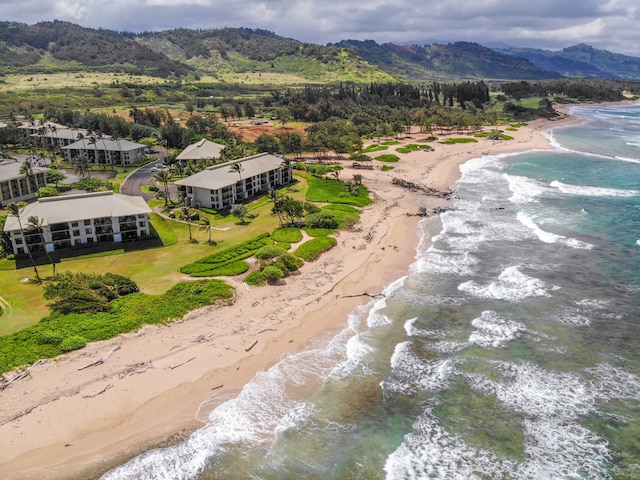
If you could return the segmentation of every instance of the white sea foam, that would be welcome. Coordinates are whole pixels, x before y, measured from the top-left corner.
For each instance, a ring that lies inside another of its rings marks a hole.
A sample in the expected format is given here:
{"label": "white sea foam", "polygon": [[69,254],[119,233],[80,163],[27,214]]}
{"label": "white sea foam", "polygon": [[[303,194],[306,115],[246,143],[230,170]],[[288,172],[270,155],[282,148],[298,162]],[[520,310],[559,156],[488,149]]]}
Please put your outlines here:
{"label": "white sea foam", "polygon": [[393,372],[393,378],[382,383],[382,388],[387,391],[400,392],[407,394],[415,391],[428,392],[434,392],[447,388],[449,379],[456,371],[455,367],[457,360],[451,359],[442,359],[426,361],[417,357],[411,350],[412,342],[406,341],[396,345],[395,349],[390,361]]}
{"label": "white sea foam", "polygon": [[474,272],[472,267],[478,263],[478,260],[468,251],[459,252],[442,250],[432,246],[423,257],[419,258],[415,264],[415,269],[420,272],[436,274],[444,274],[461,276],[466,275],[470,275]]}
{"label": "white sea foam", "polygon": [[549,418],[561,418],[565,420],[573,420],[592,411],[594,406],[595,392],[576,375],[565,373],[549,371],[529,362],[514,363],[494,361],[488,363],[505,378],[498,381],[476,374],[468,374],[472,387],[482,393],[495,395],[501,403],[505,405],[511,410],[527,415],[534,415]]}
{"label": "white sea foam", "polygon": [[429,330],[419,329],[415,327],[415,324],[418,319],[417,318],[413,318],[406,321],[404,325],[404,329],[408,336],[412,337],[416,337],[434,339],[442,338],[446,336],[446,332],[439,330]]}
{"label": "white sea foam", "polygon": [[514,465],[512,461],[499,457],[490,451],[469,446],[457,435],[447,432],[438,422],[431,412],[427,411],[414,422],[413,431],[405,436],[401,445],[387,458],[384,468],[386,480],[420,480],[424,479],[443,480],[479,480],[483,478],[492,478],[497,479],[504,478],[505,473],[513,471]]}
{"label": "white sea foam", "polygon": [[474,281],[470,281],[460,284],[458,289],[474,296],[482,298],[490,298],[504,300],[516,301],[531,297],[549,296],[547,287],[544,281],[529,276],[521,272],[517,266],[507,267],[499,276],[498,280],[485,286],[481,285]]}
{"label": "white sea foam", "polygon": [[528,437],[525,446],[526,459],[518,468],[514,478],[531,479],[611,479],[607,468],[612,458],[607,447],[607,441],[575,422],[565,423],[548,419],[524,420],[525,435]]}
{"label": "white sea foam", "polygon": [[469,342],[488,348],[496,348],[505,346],[506,343],[518,337],[522,331],[526,331],[526,327],[521,323],[502,318],[494,311],[483,311],[481,316],[473,320],[472,325],[477,329],[469,336]]}
{"label": "white sea foam", "polygon": [[519,222],[533,232],[538,238],[540,240],[545,243],[552,244],[558,243],[577,249],[591,249],[595,246],[586,242],[556,234],[543,230],[537,225],[532,217],[523,212],[518,212],[516,217]]}
{"label": "white sea foam", "polygon": [[550,190],[547,184],[527,177],[507,174],[503,174],[503,177],[507,180],[509,189],[512,193],[512,196],[508,199],[512,202],[518,204],[537,202],[539,198]]}
{"label": "white sea foam", "polygon": [[577,185],[571,185],[556,180],[551,182],[550,186],[559,190],[563,193],[568,194],[581,196],[604,197],[632,197],[640,195],[640,191],[636,190],[629,190]]}

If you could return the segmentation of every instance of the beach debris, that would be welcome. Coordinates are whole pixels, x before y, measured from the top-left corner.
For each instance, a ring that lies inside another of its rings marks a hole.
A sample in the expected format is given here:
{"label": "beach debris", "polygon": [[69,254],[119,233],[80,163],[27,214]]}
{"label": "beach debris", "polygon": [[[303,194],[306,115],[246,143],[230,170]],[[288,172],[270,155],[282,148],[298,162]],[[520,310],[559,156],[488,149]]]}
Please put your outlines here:
{"label": "beach debris", "polygon": [[103,364],[114,352],[120,350],[122,346],[118,345],[117,345],[111,349],[105,356],[98,359],[90,363],[78,368],[79,371],[82,370],[95,366]]}
{"label": "beach debris", "polygon": [[256,346],[258,342],[258,340],[256,340],[247,348],[245,348],[245,351],[248,352]]}
{"label": "beach debris", "polygon": [[190,362],[197,358],[198,357],[194,356],[185,361],[175,365],[169,366],[169,369],[173,370]]}
{"label": "beach debris", "polygon": [[454,198],[454,191],[449,188],[447,191],[440,190],[430,187],[428,187],[412,182],[396,177],[394,177],[391,182],[393,185],[397,185],[415,192],[416,191],[421,192],[429,196],[445,199],[450,200],[448,199]]}
{"label": "beach debris", "polygon": [[95,393],[88,394],[84,395],[82,395],[82,398],[93,398],[104,393],[108,390],[114,386],[112,384],[108,384],[100,390]]}
{"label": "beach debris", "polygon": [[339,298],[353,298],[362,296],[366,296],[372,298],[383,298],[386,296],[382,293],[378,294],[370,294],[366,292],[363,292],[365,293],[350,295],[343,295]]}
{"label": "beach debris", "polygon": [[37,366],[45,362],[46,361],[42,359],[40,359],[25,370],[11,379],[8,380],[0,384],[0,390],[3,390],[14,382],[23,378],[29,375],[31,370]]}

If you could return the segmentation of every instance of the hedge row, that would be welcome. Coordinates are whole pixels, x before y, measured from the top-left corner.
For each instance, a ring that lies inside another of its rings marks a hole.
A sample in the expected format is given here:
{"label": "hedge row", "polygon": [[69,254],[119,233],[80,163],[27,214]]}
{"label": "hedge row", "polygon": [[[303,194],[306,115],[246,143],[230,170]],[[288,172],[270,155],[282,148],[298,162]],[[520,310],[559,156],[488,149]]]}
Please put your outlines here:
{"label": "hedge row", "polygon": [[180,268],[180,272],[194,276],[212,276],[216,274],[210,272],[214,271],[229,264],[237,262],[253,255],[256,251],[264,246],[274,244],[268,233],[266,233],[234,247],[229,248],[201,259],[193,263],[184,266]]}

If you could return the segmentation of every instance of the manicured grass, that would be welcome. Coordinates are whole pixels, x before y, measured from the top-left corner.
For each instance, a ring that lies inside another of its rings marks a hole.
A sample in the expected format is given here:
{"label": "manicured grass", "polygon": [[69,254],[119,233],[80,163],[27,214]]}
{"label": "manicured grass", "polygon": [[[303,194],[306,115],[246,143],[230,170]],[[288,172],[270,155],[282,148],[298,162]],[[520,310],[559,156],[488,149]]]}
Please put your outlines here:
{"label": "manicured grass", "polygon": [[384,141],[380,143],[382,144],[380,145],[386,145],[390,146],[393,145],[397,145],[401,143],[398,141]]}
{"label": "manicured grass", "polygon": [[402,147],[396,148],[396,152],[404,154],[406,154],[426,148],[427,147],[415,144],[408,144]]}
{"label": "manicured grass", "polygon": [[373,144],[366,147],[361,150],[362,153],[369,153],[387,150],[389,148],[387,145]]}
{"label": "manicured grass", "polygon": [[400,159],[397,155],[391,154],[385,154],[375,157],[375,160],[382,161],[380,162],[393,163],[399,161]]}
{"label": "manicured grass", "polygon": [[441,141],[437,143],[449,145],[454,144],[475,143],[479,142],[478,141],[477,139],[468,137],[461,137],[457,138],[451,138],[444,141]]}
{"label": "manicured grass", "polygon": [[314,202],[319,202],[345,204],[360,206],[364,206],[368,205],[372,202],[369,197],[369,192],[365,185],[361,186],[357,197],[348,192],[343,182],[339,180],[322,178],[300,173],[299,175],[307,181],[308,187],[306,196],[306,200]]}
{"label": "manicured grass", "polygon": [[303,236],[301,230],[298,228],[286,227],[288,228],[280,228],[274,231],[271,235],[272,239],[277,242],[296,243],[302,240]]}
{"label": "manicured grass", "polygon": [[381,171],[389,171],[394,169],[395,167],[391,165],[384,165],[381,167]]}

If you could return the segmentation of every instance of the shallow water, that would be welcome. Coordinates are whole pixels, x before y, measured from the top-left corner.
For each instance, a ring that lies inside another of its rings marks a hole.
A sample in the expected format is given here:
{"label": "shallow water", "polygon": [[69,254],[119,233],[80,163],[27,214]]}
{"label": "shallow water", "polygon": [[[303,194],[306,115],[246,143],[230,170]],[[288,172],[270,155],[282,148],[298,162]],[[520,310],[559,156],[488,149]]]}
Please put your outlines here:
{"label": "shallow water", "polygon": [[638,354],[640,298],[640,106],[607,108],[581,107],[575,110],[587,123],[550,132],[555,151],[484,157],[467,162],[457,189],[461,198],[430,230],[424,224],[416,261],[406,276],[386,288],[386,297],[351,313],[348,327],[336,336],[320,338],[307,351],[288,356],[211,413],[208,424],[181,444],[147,453],[104,475],[104,479],[246,479],[318,478],[327,479],[599,479],[640,477],[640,359]]}

